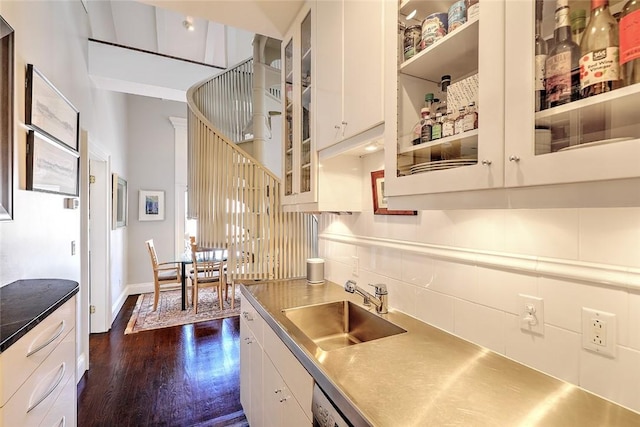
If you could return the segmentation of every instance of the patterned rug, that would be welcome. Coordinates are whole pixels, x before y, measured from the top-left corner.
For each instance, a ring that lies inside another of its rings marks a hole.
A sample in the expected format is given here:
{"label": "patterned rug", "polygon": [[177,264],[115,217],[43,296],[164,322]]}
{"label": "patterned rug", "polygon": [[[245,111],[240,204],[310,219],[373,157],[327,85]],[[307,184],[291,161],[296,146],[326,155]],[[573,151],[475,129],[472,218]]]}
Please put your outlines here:
{"label": "patterned rug", "polygon": [[[125,334],[137,333],[143,331],[188,324],[240,315],[240,290],[236,286],[235,303],[235,309],[230,309],[230,301],[224,302],[224,309],[220,310],[217,297],[217,293],[210,288],[206,288],[199,291],[198,313],[194,314],[193,306],[187,305],[187,310],[181,311],[181,290],[175,290],[161,291],[157,309],[153,313],[153,293],[146,293],[139,296],[131,317],[125,330]],[[190,289],[186,294],[190,302]]]}

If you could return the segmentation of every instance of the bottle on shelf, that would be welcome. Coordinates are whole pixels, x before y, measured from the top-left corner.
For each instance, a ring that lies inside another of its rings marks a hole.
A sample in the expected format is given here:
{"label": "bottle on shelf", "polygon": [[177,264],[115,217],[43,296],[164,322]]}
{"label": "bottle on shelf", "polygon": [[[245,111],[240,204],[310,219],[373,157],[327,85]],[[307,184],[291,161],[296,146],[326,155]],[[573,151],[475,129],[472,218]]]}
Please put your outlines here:
{"label": "bottle on shelf", "polygon": [[581,45],[580,69],[581,97],[584,98],[606,92],[620,87],[618,23],[610,13],[608,0],[591,0],[591,12],[589,21],[582,38]]}
{"label": "bottle on shelf", "polygon": [[433,123],[430,117],[430,111],[428,107],[423,107],[421,111],[422,123],[421,132],[420,143],[425,143],[431,141]]}
{"label": "bottle on shelf", "polygon": [[463,132],[470,131],[477,129],[478,125],[478,116],[475,104],[475,102],[470,102],[466,110],[465,115],[463,121]]}
{"label": "bottle on shelf", "polygon": [[587,22],[586,11],[583,9],[579,9],[571,12],[570,17],[572,36],[573,40],[579,45],[580,45],[583,34],[585,30]]}
{"label": "bottle on shelf", "polygon": [[580,99],[580,73],[579,62],[581,54],[580,48],[572,39],[569,21],[569,9],[568,0],[557,0],[555,14],[554,47],[549,53],[545,66],[546,81],[545,85],[547,102],[547,107],[550,108]]}
{"label": "bottle on shelf", "polygon": [[546,60],[548,56],[547,43],[542,36],[542,24],[543,0],[536,0],[535,19],[535,80],[534,84],[535,96],[535,111],[537,112],[546,109],[545,71]]}
{"label": "bottle on shelf", "polygon": [[623,7],[620,17],[619,28],[621,74],[624,86],[626,86],[640,82],[640,0],[629,0]]}
{"label": "bottle on shelf", "polygon": [[442,113],[438,112],[432,126],[432,134],[431,141],[436,140],[442,138]]}
{"label": "bottle on shelf", "polygon": [[443,75],[441,78],[440,86],[441,98],[440,102],[437,108],[436,113],[440,113],[442,116],[446,115],[448,110],[447,101],[447,90],[451,82],[451,75]]}
{"label": "bottle on shelf", "polygon": [[433,115],[435,115],[434,108],[434,103],[435,99],[433,93],[429,93],[425,94],[425,102],[424,107],[429,109],[429,112]]}

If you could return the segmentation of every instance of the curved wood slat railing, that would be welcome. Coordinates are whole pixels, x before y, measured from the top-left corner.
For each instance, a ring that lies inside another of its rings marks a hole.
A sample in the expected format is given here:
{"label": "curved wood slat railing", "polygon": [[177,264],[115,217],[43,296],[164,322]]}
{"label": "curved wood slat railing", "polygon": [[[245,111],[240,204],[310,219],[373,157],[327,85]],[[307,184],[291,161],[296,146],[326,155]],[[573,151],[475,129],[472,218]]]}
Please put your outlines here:
{"label": "curved wood slat railing", "polygon": [[[228,248],[228,274],[231,280],[244,279],[280,279],[305,276],[306,272],[306,259],[313,256],[317,224],[313,215],[300,213],[284,213],[281,207],[280,180],[258,161],[231,141],[219,128],[212,123],[214,119],[224,120],[223,115],[212,113],[221,110],[219,104],[223,103],[228,110],[241,103],[238,97],[246,97],[247,90],[244,84],[233,77],[234,71],[230,70],[222,74],[195,85],[187,91],[188,115],[188,217],[197,218],[197,241],[200,246]],[[236,117],[236,113],[228,112],[226,117]]]}

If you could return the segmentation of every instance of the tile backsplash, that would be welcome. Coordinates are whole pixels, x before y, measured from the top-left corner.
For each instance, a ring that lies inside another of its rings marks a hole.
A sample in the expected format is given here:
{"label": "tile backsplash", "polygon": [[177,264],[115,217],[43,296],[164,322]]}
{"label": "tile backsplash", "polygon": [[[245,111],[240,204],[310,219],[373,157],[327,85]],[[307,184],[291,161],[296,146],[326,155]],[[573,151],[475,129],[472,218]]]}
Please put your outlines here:
{"label": "tile backsplash", "polygon": [[[417,216],[380,216],[365,208],[363,212],[347,216],[322,213],[320,217],[319,256],[326,259],[326,277],[337,284],[353,278],[360,284],[382,282],[388,285],[390,306],[442,329],[640,412],[640,289],[637,284],[640,271],[640,208],[502,210],[420,211]],[[615,314],[617,329],[615,358],[607,357],[582,348],[582,306]],[[544,302],[544,335],[536,335],[521,330],[519,294],[541,297]],[[601,269],[604,273],[596,279],[577,280],[569,274],[546,274],[541,262],[562,266],[568,270],[588,268]],[[503,265],[474,262],[485,255],[506,261]],[[358,258],[359,274],[353,275],[353,256]],[[616,274],[616,279],[607,284],[607,271]],[[429,250],[421,251],[419,245],[427,246]],[[459,254],[451,258],[446,253]]]}

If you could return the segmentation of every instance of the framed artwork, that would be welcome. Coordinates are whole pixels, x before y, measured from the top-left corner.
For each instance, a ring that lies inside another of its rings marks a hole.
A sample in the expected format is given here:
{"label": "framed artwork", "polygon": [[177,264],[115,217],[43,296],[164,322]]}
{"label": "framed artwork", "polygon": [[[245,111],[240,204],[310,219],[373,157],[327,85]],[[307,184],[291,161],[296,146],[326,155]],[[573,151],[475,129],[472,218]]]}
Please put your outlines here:
{"label": "framed artwork", "polygon": [[112,229],[124,227],[127,225],[128,199],[127,181],[122,178],[113,172],[112,177]]}
{"label": "framed artwork", "polygon": [[74,150],[78,151],[79,119],[79,112],[32,64],[28,64],[26,77],[25,124],[29,127],[42,133]]}
{"label": "framed artwork", "polygon": [[0,74],[0,220],[11,220],[13,216],[13,161],[14,127],[13,109],[14,105],[14,31],[0,15],[0,70],[3,70]]}
{"label": "framed artwork", "polygon": [[409,210],[389,210],[387,207],[387,200],[384,191],[384,170],[380,170],[371,172],[371,178],[373,202],[373,212],[377,215],[417,215],[417,211]]}
{"label": "framed artwork", "polygon": [[139,221],[159,221],[164,220],[165,215],[164,198],[165,196],[164,191],[154,191],[140,190],[139,195]]}
{"label": "framed artwork", "polygon": [[79,196],[79,152],[69,149],[39,133],[32,130],[27,134],[27,190],[75,196]]}

